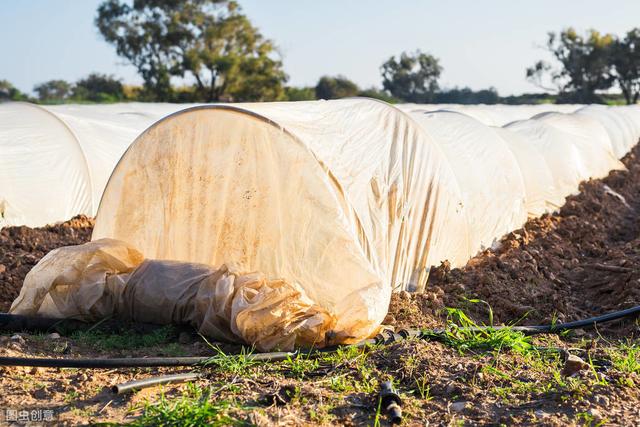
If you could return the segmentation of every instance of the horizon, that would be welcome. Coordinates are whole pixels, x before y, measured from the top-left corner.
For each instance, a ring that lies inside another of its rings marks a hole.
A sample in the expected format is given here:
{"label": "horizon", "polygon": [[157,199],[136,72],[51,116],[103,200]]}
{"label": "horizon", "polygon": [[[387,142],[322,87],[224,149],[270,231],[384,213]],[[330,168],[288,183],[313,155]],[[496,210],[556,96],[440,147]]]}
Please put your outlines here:
{"label": "horizon", "polygon": [[[378,2],[372,7],[362,2],[343,3],[333,0],[322,3],[281,1],[276,6],[255,0],[241,0],[240,5],[255,26],[278,47],[291,86],[314,86],[322,75],[343,75],[363,88],[381,87],[380,65],[390,57],[419,49],[437,57],[444,69],[440,81],[441,88],[468,87],[474,90],[494,88],[503,96],[543,91],[525,80],[525,69],[539,59],[549,59],[549,54],[542,49],[549,31],[556,32],[571,26],[581,33],[592,28],[604,33],[620,35],[640,24],[634,17],[640,16],[640,2],[621,0],[610,2],[608,8],[602,9],[600,1],[590,0],[577,5],[566,2],[559,4],[546,0],[531,4],[518,4],[504,0],[493,1],[491,8],[467,0],[445,4],[412,0],[398,5],[388,0]],[[62,4],[43,0],[4,4],[0,8],[5,24],[0,29],[0,36],[3,41],[0,79],[6,79],[23,92],[32,93],[35,85],[55,78],[73,82],[93,72],[113,75],[129,85],[142,84],[135,68],[116,55],[115,48],[102,40],[93,22],[100,0],[69,0]]]}

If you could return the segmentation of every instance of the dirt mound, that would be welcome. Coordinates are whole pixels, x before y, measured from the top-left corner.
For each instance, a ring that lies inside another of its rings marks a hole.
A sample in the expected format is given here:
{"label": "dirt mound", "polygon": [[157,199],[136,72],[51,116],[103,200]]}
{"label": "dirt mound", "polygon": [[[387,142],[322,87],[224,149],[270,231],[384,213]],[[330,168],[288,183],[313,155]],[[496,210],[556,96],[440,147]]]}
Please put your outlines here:
{"label": "dirt mound", "polygon": [[57,247],[80,244],[90,240],[94,224],[93,219],[83,215],[79,215],[65,222],[40,228],[31,228],[24,226],[3,228],[0,232],[0,312],[6,312],[18,294],[25,276],[38,261],[51,250]]}
{"label": "dirt mound", "polygon": [[511,322],[523,318],[522,324],[574,320],[640,304],[640,161],[640,146],[636,148],[622,160],[629,170],[613,172],[603,180],[593,180],[582,184],[578,195],[569,197],[558,213],[529,220],[524,227],[505,236],[497,249],[484,251],[469,261],[464,268],[450,270],[448,263],[432,269],[425,294],[405,297],[394,295],[387,321],[400,319],[399,326],[418,325],[433,322],[439,308],[446,306],[465,306],[478,319],[486,321],[488,310],[485,304],[470,304],[467,299],[476,298],[486,301],[494,310],[494,322]]}

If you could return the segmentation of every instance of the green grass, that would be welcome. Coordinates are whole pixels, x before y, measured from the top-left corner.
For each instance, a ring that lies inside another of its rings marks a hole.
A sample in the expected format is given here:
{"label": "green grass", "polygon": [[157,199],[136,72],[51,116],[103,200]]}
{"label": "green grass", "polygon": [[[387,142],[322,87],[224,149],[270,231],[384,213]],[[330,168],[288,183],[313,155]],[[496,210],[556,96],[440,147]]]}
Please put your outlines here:
{"label": "green grass", "polygon": [[426,373],[414,380],[415,390],[419,397],[427,401],[431,400],[433,398],[431,395],[431,390],[429,382],[429,378]]}
{"label": "green grass", "polygon": [[335,416],[330,412],[335,408],[330,404],[319,404],[313,408],[309,409],[309,418],[313,421],[319,424],[327,424],[332,422],[335,420]]}
{"label": "green grass", "polygon": [[312,352],[305,355],[301,353],[297,353],[294,357],[288,356],[286,360],[283,363],[283,368],[289,374],[287,375],[300,380],[305,378],[305,376],[309,373],[317,370],[320,364],[319,359],[311,358]]}
{"label": "green grass", "polygon": [[614,350],[610,350],[609,354],[614,368],[621,372],[629,374],[633,373],[640,374],[640,344],[636,343],[626,342],[627,343],[622,343]]}
{"label": "green grass", "polygon": [[[163,345],[167,343],[175,332],[172,326],[166,326],[155,330],[147,334],[142,334],[129,330],[118,334],[108,333],[99,330],[81,331],[74,332],[71,337],[82,345],[86,345],[101,350],[128,350]],[[175,345],[167,347],[168,352],[180,352],[179,347]]]}
{"label": "green grass", "polygon": [[379,389],[379,382],[374,368],[367,363],[362,363],[355,366],[357,370],[356,375],[356,380],[354,384],[356,390],[360,392],[372,394],[372,393],[376,393]]}
{"label": "green grass", "polygon": [[143,408],[143,413],[138,419],[127,425],[136,426],[151,426],[194,427],[207,425],[212,426],[225,426],[246,425],[248,424],[230,415],[229,411],[236,406],[233,401],[216,399],[211,393],[211,388],[201,388],[194,384],[187,384],[186,389],[181,397],[170,401],[163,395],[156,403],[146,403]]}
{"label": "green grass", "polygon": [[329,386],[332,391],[339,393],[351,392],[354,391],[353,381],[345,376],[347,375],[337,375],[329,378]]}
{"label": "green grass", "polygon": [[[624,344],[618,347],[606,350],[611,354],[611,368],[608,375],[612,375],[618,382],[613,382],[600,372],[598,364],[588,354],[585,360],[590,367],[580,375],[566,377],[561,374],[564,363],[558,352],[532,350],[516,360],[509,358],[510,362],[505,362],[505,354],[497,354],[493,363],[482,368],[482,372],[492,383],[491,392],[507,404],[524,400],[554,400],[560,402],[577,402],[590,399],[593,395],[615,386],[630,387],[635,386],[632,378],[637,367],[637,345]],[[583,425],[598,425],[598,423],[590,424],[589,420],[583,419]]]}
{"label": "green grass", "polygon": [[382,399],[378,397],[377,402],[375,415],[374,422],[374,427],[379,427],[381,426],[381,422],[382,410],[381,412],[382,406]]}
{"label": "green grass", "polygon": [[253,371],[253,367],[259,363],[251,358],[252,350],[247,350],[243,347],[240,354],[236,355],[229,355],[224,352],[218,347],[212,345],[205,339],[207,343],[217,354],[212,357],[205,362],[203,366],[210,367],[214,367],[219,371],[241,376],[249,375]]}
{"label": "green grass", "polygon": [[[481,368],[482,373],[492,380],[491,392],[506,403],[522,400],[550,399],[562,402],[586,400],[596,392],[611,387],[610,377],[602,374],[599,368],[601,361],[593,360],[589,351],[584,358],[589,367],[583,375],[575,377],[566,377],[561,374],[564,363],[559,351],[555,347],[535,347],[530,338],[508,328],[501,330],[486,329],[482,330],[473,330],[478,326],[459,309],[448,309],[449,319],[449,330],[442,341],[463,353],[469,351],[491,351],[493,355],[493,362]],[[635,375],[640,374],[640,345],[635,341],[609,345],[605,352],[611,364],[611,372],[615,379],[614,385],[625,387],[635,387]],[[506,354],[500,352],[507,348],[514,350],[519,356],[516,364],[510,356],[511,363],[504,363]],[[583,414],[581,420],[584,425],[596,426],[602,424],[597,420],[591,419],[588,414]],[[591,342],[584,341],[579,343],[573,343],[574,347],[587,347]],[[539,337],[537,342],[541,340],[545,342],[545,337]],[[561,334],[563,340],[568,338]],[[558,344],[551,342],[552,346]]]}
{"label": "green grass", "polygon": [[454,348],[462,354],[469,351],[484,351],[510,349],[521,354],[525,354],[535,348],[531,343],[531,338],[524,335],[522,332],[516,331],[507,326],[497,329],[490,326],[479,325],[467,316],[461,309],[453,308],[446,308],[448,325],[444,334],[434,334],[432,338],[440,341],[449,346]]}
{"label": "green grass", "polygon": [[347,364],[355,360],[366,358],[366,353],[370,351],[373,347],[372,344],[364,347],[357,347],[353,346],[339,347],[335,351],[321,354],[321,359],[323,363],[337,365]]}
{"label": "green grass", "polygon": [[587,427],[601,427],[607,423],[607,419],[599,420],[593,415],[586,412],[581,412],[576,414],[576,420],[580,422],[580,425]]}

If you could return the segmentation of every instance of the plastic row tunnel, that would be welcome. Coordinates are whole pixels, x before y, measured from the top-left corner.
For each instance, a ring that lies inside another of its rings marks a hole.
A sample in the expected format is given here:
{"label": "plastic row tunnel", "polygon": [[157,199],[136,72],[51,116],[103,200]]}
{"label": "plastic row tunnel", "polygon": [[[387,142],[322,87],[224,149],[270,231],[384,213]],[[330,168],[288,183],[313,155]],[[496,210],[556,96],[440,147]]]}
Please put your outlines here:
{"label": "plastic row tunnel", "polygon": [[63,105],[43,106],[27,103],[0,103],[0,227],[14,225],[40,226],[68,219],[77,214],[95,215],[105,185],[114,167],[126,149],[138,135],[157,120],[184,107],[170,104],[144,104],[140,103],[101,105]]}
{"label": "plastic row tunnel", "polygon": [[547,113],[494,128],[460,112],[417,110],[408,113],[385,103],[362,99],[331,101],[200,106],[170,115],[143,132],[124,154],[108,182],[99,208],[93,239],[112,238],[125,241],[149,258],[234,266],[238,271],[256,271],[300,285],[308,298],[337,318],[336,331],[354,339],[366,337],[383,321],[393,289],[419,289],[425,285],[430,267],[448,259],[456,267],[509,231],[519,228],[530,217],[557,209],[568,195],[576,192],[581,181],[606,176],[611,170],[624,168],[619,160],[640,138],[640,107],[585,107],[571,113]]}

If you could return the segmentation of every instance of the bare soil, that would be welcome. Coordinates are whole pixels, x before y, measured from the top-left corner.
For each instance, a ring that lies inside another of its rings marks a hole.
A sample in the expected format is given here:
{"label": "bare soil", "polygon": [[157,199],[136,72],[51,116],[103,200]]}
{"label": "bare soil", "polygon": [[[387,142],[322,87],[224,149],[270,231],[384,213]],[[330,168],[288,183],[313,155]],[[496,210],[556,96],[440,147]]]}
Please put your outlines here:
{"label": "bare soil", "polygon": [[[378,414],[377,391],[382,380],[393,379],[401,394],[406,425],[640,425],[640,326],[636,318],[591,331],[581,330],[566,336],[545,335],[536,337],[532,343],[548,350],[521,352],[505,349],[459,351],[442,343],[413,340],[316,359],[301,357],[283,362],[245,366],[221,366],[204,370],[206,376],[195,383],[198,388],[211,390],[210,402],[229,402],[221,415],[221,424],[229,424],[223,415],[240,423],[278,425],[388,425],[385,417]],[[570,196],[560,212],[533,220],[504,238],[497,249],[481,252],[462,269],[449,269],[446,263],[432,270],[426,291],[422,294],[395,293],[385,324],[398,329],[410,327],[441,327],[447,325],[446,307],[460,307],[479,323],[488,323],[490,306],[494,323],[536,324],[574,320],[640,304],[640,147],[623,159],[628,171],[613,171],[607,178],[582,184],[579,195]],[[114,396],[109,387],[121,382],[166,373],[186,372],[190,369],[122,369],[106,370],[44,369],[0,367],[0,425],[8,410],[53,410],[56,424],[74,425],[101,422],[126,423],[151,412],[146,404],[160,405],[164,396],[170,403],[190,398],[187,384],[158,387],[123,396]],[[69,333],[59,338],[41,334],[0,335],[0,356],[111,357],[133,355],[216,355],[215,351],[195,335],[172,329],[166,336],[140,344],[113,342],[109,336]],[[17,227],[0,230],[0,309],[6,311],[15,297],[28,270],[53,247],[81,243],[90,239],[92,220],[78,216],[67,223],[36,229]],[[570,375],[563,374],[567,349],[589,362],[589,367]]]}

